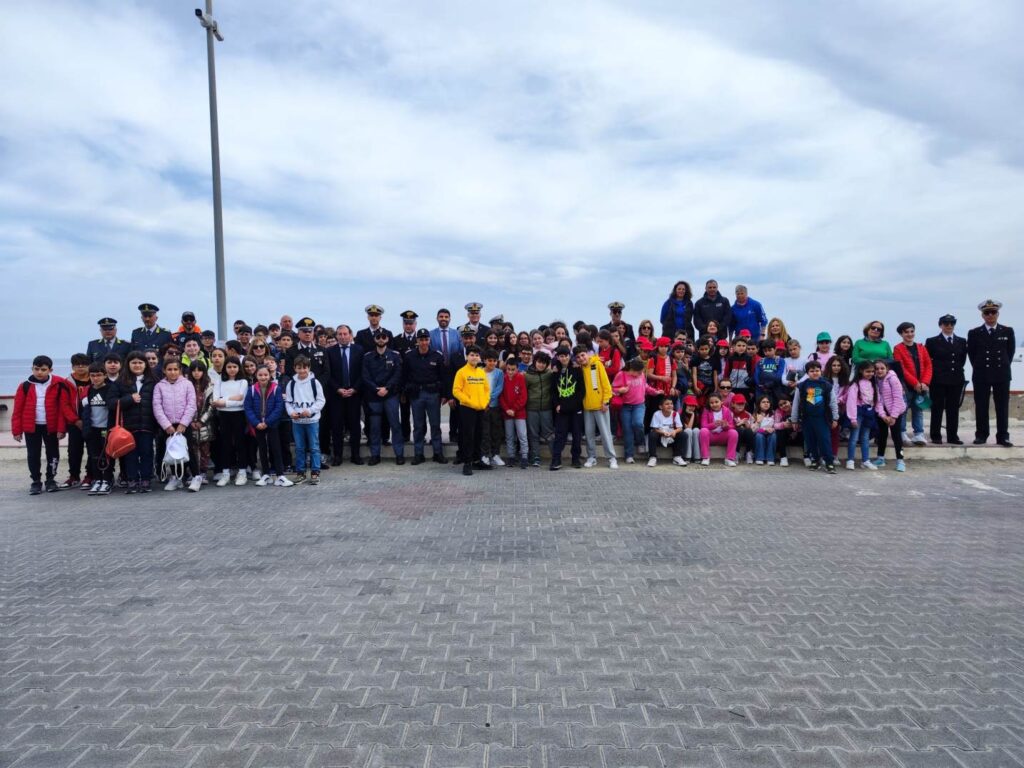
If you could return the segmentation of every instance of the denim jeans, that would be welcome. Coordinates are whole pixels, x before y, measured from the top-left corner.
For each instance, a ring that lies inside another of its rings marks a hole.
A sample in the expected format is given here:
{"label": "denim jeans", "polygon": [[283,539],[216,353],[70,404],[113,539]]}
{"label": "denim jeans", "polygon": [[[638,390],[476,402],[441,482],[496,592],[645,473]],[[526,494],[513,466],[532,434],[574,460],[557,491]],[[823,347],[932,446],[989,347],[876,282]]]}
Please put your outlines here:
{"label": "denim jeans", "polygon": [[512,419],[510,418],[505,420],[504,425],[507,451],[509,459],[513,459],[516,455],[516,444],[518,439],[519,455],[523,460],[528,459],[529,449],[526,419]]}
{"label": "denim jeans", "polygon": [[404,444],[401,431],[399,401],[397,396],[390,396],[380,400],[368,400],[369,420],[369,443],[371,457],[379,458],[381,453],[382,433],[382,421],[386,418],[391,432],[391,436],[395,457],[404,457]]}
{"label": "denim jeans", "polygon": [[413,422],[413,443],[415,456],[423,456],[428,422],[430,429],[430,438],[434,456],[439,456],[443,454],[440,424],[441,410],[439,393],[421,391],[411,399],[410,405]]}
{"label": "denim jeans", "polygon": [[911,416],[912,431],[914,437],[923,437],[924,433],[924,411],[916,403],[917,393],[912,392],[908,394],[908,405]]}
{"label": "denim jeans", "polygon": [[858,444],[860,445],[861,457],[861,462],[867,462],[870,458],[870,428],[865,426],[859,421],[856,426],[851,426],[850,436],[848,442],[848,454],[847,458],[851,461],[855,460],[855,455]]}
{"label": "denim jeans", "polygon": [[775,460],[776,446],[776,436],[774,432],[764,432],[758,431],[755,435],[755,461],[773,462]]}
{"label": "denim jeans", "polygon": [[815,461],[822,461],[827,465],[831,465],[834,461],[831,444],[831,432],[830,423],[827,416],[821,417],[816,415],[802,420],[803,428],[805,435],[805,443],[808,447],[807,454]]}
{"label": "denim jeans", "polygon": [[531,461],[539,461],[541,441],[551,441],[554,431],[553,410],[527,410],[527,426],[529,446],[529,457]]}
{"label": "denim jeans", "polygon": [[311,455],[311,470],[319,473],[321,466],[321,456],[319,438],[319,422],[304,424],[292,422],[292,432],[295,445],[295,468],[297,472],[302,473],[306,471],[306,452],[309,451]]}
{"label": "denim jeans", "polygon": [[621,419],[624,444],[624,454],[626,458],[633,458],[636,447],[643,444],[645,404],[622,404],[621,409]]}

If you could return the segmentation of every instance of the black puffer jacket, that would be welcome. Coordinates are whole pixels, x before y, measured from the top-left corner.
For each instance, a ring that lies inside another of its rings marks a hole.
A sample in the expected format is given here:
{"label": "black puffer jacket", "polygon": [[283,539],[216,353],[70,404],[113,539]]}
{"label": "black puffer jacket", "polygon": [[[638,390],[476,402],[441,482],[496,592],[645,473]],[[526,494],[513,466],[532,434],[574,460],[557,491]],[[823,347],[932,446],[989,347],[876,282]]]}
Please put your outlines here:
{"label": "black puffer jacket", "polygon": [[137,391],[133,385],[117,384],[118,390],[117,400],[120,404],[121,416],[124,427],[130,431],[155,431],[157,427],[153,413],[153,397],[155,382],[144,382],[141,389],[138,393],[142,400],[136,404],[131,396]]}

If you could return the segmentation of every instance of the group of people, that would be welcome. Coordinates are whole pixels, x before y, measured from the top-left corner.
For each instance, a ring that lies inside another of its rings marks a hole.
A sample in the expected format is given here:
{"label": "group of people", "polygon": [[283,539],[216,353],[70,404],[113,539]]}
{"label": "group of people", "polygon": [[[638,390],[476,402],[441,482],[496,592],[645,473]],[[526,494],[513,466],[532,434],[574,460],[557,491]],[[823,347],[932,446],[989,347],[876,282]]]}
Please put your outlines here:
{"label": "group of people", "polygon": [[[176,331],[159,325],[156,305],[138,305],[143,324],[122,340],[113,317],[99,319],[100,336],[71,358],[70,376],[56,376],[51,357],[36,356],[30,377],[15,392],[13,436],[26,442],[32,494],[78,487],[94,495],[149,492],[158,476],[166,478],[165,490],[199,491],[207,482],[284,486],[319,482],[321,471],[345,464],[346,447],[350,464],[380,464],[383,444],[392,444],[396,463],[405,464],[407,442],[412,444],[412,465],[425,462],[429,432],[430,460],[447,465],[441,430],[442,407],[449,406],[449,435],[463,474],[503,466],[540,467],[542,444],[550,447],[550,470],[560,470],[566,447],[573,468],[598,465],[598,438],[609,467],[618,468],[620,441],[624,462],[657,466],[659,451],[675,465],[709,464],[711,445],[725,446],[725,464],[787,465],[790,448],[798,445],[806,466],[834,472],[842,440],[847,442],[846,469],[878,470],[892,441],[897,471],[905,471],[904,442],[925,443],[924,412],[930,410],[930,441],[956,443],[967,360],[971,361],[977,419],[975,445],[987,442],[989,399],[995,400],[997,444],[1009,446],[1008,417],[1010,366],[1016,343],[1012,329],[997,323],[1001,303],[989,299],[978,305],[984,322],[963,338],[955,334],[956,317],[940,316],[938,334],[918,343],[914,322],[898,325],[899,343],[889,345],[882,321],[867,322],[859,339],[819,332],[809,352],[740,285],[729,302],[712,279],[695,302],[688,282],[678,281],[662,306],[658,324],[643,319],[636,328],[622,320],[623,303],[609,303],[610,321],[599,328],[579,320],[570,327],[560,321],[519,332],[500,315],[483,324],[479,302],[466,303],[467,322],[453,328],[450,310],[438,309],[434,329],[420,328],[415,310],[401,312],[401,332],[393,333],[382,325],[383,307],[366,306],[367,326],[355,333],[349,325],[324,326],[307,317],[254,326],[236,320],[233,339],[220,341],[185,311]],[[69,477],[58,485],[59,440],[67,433]]]}

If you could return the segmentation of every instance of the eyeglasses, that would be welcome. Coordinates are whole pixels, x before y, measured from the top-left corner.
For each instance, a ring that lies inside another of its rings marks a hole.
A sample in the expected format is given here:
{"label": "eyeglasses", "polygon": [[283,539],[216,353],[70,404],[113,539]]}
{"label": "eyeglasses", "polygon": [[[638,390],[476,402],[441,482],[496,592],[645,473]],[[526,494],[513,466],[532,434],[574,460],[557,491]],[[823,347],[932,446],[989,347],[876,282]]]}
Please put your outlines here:
{"label": "eyeglasses", "polygon": [[260,345],[253,345],[251,349],[256,350],[267,349],[266,345],[258,344]]}

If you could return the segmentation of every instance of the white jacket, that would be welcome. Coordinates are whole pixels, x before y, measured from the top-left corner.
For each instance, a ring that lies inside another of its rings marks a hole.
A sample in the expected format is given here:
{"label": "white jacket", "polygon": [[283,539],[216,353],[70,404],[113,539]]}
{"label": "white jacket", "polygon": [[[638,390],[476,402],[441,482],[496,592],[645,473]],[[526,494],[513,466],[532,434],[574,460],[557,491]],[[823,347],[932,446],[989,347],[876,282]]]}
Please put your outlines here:
{"label": "white jacket", "polygon": [[[244,379],[237,379],[235,380],[214,380],[214,400],[218,400],[222,399],[226,401],[225,405],[218,409],[224,411],[244,411],[244,399],[247,393],[248,387],[248,382]],[[235,401],[227,400],[231,395],[241,395],[243,399]]]}
{"label": "white jacket", "polygon": [[300,379],[296,376],[289,382],[284,391],[285,408],[290,419],[295,414],[304,411],[310,411],[312,415],[306,418],[292,419],[293,423],[302,424],[317,423],[320,419],[320,415],[325,403],[325,395],[323,385],[317,381],[314,374],[310,372],[306,379]]}

